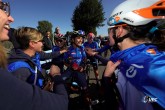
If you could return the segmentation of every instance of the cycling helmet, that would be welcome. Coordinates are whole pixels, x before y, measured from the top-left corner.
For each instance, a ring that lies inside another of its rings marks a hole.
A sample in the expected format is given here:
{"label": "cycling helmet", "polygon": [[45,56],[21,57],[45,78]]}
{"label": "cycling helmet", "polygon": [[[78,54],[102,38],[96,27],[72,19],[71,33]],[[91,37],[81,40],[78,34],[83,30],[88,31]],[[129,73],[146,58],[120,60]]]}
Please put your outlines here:
{"label": "cycling helmet", "polygon": [[165,0],[127,0],[117,6],[113,11],[108,21],[108,24],[110,27],[114,27],[116,25],[123,24],[127,24],[133,26],[138,26],[147,24],[151,22],[152,21],[160,20],[165,18]]}
{"label": "cycling helmet", "polygon": [[85,32],[81,30],[77,30],[79,31],[73,31],[71,37],[71,38],[75,38],[79,36],[84,37],[85,36]]}

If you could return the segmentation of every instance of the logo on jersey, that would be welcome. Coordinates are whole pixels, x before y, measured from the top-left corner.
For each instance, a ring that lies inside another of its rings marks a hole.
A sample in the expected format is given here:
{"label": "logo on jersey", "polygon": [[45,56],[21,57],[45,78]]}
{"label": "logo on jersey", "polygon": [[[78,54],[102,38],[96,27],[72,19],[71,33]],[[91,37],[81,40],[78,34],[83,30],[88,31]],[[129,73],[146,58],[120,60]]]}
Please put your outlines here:
{"label": "logo on jersey", "polygon": [[73,54],[77,54],[74,52],[70,53]]}
{"label": "logo on jersey", "polygon": [[145,68],[143,66],[143,65],[131,64],[131,65],[126,71],[126,75],[128,78],[132,78],[136,76],[135,75],[137,74],[137,69]]}

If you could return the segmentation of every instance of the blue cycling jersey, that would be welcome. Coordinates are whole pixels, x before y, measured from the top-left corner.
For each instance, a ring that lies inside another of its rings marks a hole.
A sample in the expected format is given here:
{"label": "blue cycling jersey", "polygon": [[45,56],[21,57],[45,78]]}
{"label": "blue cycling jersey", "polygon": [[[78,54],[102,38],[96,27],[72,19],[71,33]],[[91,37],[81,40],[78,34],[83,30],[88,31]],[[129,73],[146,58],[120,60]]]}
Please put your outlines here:
{"label": "blue cycling jersey", "polygon": [[53,52],[60,51],[60,47],[58,46],[53,46],[52,52],[53,50]]}
{"label": "blue cycling jersey", "polygon": [[[165,82],[164,77],[165,79],[165,71],[164,67],[165,63],[165,52],[162,52],[158,51],[156,46],[147,44],[142,44],[131,48],[127,49],[123,51],[119,51],[113,54],[110,59],[111,61],[115,62],[119,60],[121,60],[121,64],[119,66],[120,73],[133,85],[140,91],[138,92],[143,92],[147,97],[148,95],[151,99],[155,99],[156,102],[164,108],[165,108],[165,85],[164,87]],[[144,98],[145,97],[140,98],[143,100]],[[130,93],[133,94],[135,93]]]}
{"label": "blue cycling jersey", "polygon": [[89,47],[93,49],[98,50],[99,48],[98,43],[94,41],[92,43],[86,42],[82,45],[84,45],[84,47]]}
{"label": "blue cycling jersey", "polygon": [[81,64],[86,57],[86,54],[83,46],[82,46],[75,48],[72,46],[71,45],[68,49],[68,52],[64,53],[64,59],[68,59],[69,58],[71,62],[70,61],[71,64],[75,63],[79,65]]}

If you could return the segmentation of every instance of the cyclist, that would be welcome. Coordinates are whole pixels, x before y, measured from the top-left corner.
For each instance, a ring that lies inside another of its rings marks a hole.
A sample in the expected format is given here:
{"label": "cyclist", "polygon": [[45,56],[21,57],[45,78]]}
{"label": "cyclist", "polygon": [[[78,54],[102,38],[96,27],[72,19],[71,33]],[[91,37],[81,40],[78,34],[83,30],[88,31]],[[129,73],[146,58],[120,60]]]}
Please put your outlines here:
{"label": "cyclist", "polygon": [[86,74],[84,73],[85,67],[86,58],[86,54],[84,50],[83,42],[83,38],[85,34],[84,31],[80,30],[76,31],[73,31],[72,35],[71,36],[71,45],[68,49],[68,51],[64,54],[65,64],[67,67],[66,71],[62,74],[63,79],[66,80],[68,78],[72,78],[76,79],[77,82],[81,89],[82,95],[84,97],[84,101],[89,101],[88,84],[87,86]]}
{"label": "cyclist", "polygon": [[78,80],[79,85],[81,86],[83,90],[86,90],[87,88],[86,77],[85,73],[83,73],[85,65],[86,58],[86,54],[84,50],[84,47],[82,45],[84,33],[84,31],[80,30],[76,31],[75,30],[71,36],[71,39],[72,43],[70,47],[68,48],[68,52],[67,52],[64,54],[65,64],[68,68],[67,69],[62,75],[63,78],[65,79],[75,75],[75,76]]}
{"label": "cyclist", "polygon": [[113,11],[108,20],[109,30],[113,30],[114,36],[115,43],[116,43],[120,50],[111,56],[106,68],[104,75],[104,79],[110,79],[114,71],[118,76],[118,81],[116,84],[122,98],[123,104],[123,110],[165,110],[165,85],[164,87],[165,81],[164,79],[165,75],[164,69],[165,61],[164,63],[165,55],[164,57],[165,51],[165,45],[164,47],[165,39],[165,33],[161,26],[164,25],[165,13],[164,14],[165,6],[165,0],[127,0],[117,6]]}
{"label": "cyclist", "polygon": [[[94,41],[95,35],[93,33],[89,33],[87,36],[87,42],[86,42],[83,44],[85,48],[90,48],[94,51],[97,51],[99,49],[98,44],[98,43]],[[91,56],[90,57],[87,53],[87,57],[90,61],[93,67],[94,73],[95,73],[95,77],[97,81],[98,85],[99,83],[98,79],[99,81],[98,67],[98,61],[95,57]]]}
{"label": "cyclist", "polygon": [[[65,36],[60,37],[56,36],[53,38],[55,38],[54,41],[55,42],[55,46],[53,46],[52,52],[57,52],[63,50],[67,48],[66,44],[66,40]],[[61,54],[61,55],[57,57],[52,59],[52,64],[57,65],[60,69],[62,74],[64,71],[64,54]]]}

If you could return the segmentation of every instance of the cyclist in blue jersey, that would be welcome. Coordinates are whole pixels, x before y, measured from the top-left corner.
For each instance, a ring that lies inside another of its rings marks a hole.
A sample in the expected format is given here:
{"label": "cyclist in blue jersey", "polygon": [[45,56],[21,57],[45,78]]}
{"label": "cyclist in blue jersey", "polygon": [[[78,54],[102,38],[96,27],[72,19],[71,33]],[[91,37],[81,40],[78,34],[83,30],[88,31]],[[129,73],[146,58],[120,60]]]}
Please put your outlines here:
{"label": "cyclist in blue jersey", "polygon": [[118,80],[116,84],[121,96],[122,101],[121,106],[124,110],[165,110],[165,85],[164,87],[165,81],[164,79],[165,75],[165,51],[165,33],[162,27],[164,25],[165,15],[164,11],[165,9],[165,0],[127,0],[117,6],[112,12],[108,20],[109,30],[114,33],[114,40],[120,51],[115,53],[111,56],[106,68],[104,75],[104,79],[108,85],[108,80],[111,79],[112,74],[114,73],[118,76]]}
{"label": "cyclist in blue jersey", "polygon": [[[83,44],[85,48],[90,48],[94,51],[97,51],[99,49],[98,44],[98,43],[94,41],[94,39],[95,35],[93,33],[89,33],[87,36],[87,41]],[[97,81],[97,83],[99,83],[98,80],[99,80],[98,67],[98,60],[94,57],[87,54],[87,57],[90,61],[93,67],[94,73],[95,73],[95,77]]]}
{"label": "cyclist in blue jersey", "polygon": [[74,31],[72,35],[71,34],[71,39],[72,43],[70,47],[68,48],[68,52],[67,52],[64,54],[65,64],[67,66],[67,70],[62,74],[62,77],[65,79],[70,77],[74,77],[73,76],[77,78],[79,85],[83,88],[81,89],[86,90],[87,88],[86,76],[84,72],[85,66],[86,57],[86,53],[85,53],[83,45],[82,46],[83,41],[84,31],[78,30],[79,31]]}
{"label": "cyclist in blue jersey", "polygon": [[[52,51],[53,52],[57,52],[63,50],[67,48],[66,41],[66,40],[65,36],[57,37],[55,35],[54,40],[55,47],[54,45]],[[61,55],[57,57],[52,59],[52,64],[57,65],[60,69],[62,74],[64,71],[64,54],[61,54]]]}
{"label": "cyclist in blue jersey", "polygon": [[120,49],[118,49],[118,48],[115,44],[115,42],[113,38],[114,35],[112,31],[111,33],[112,30],[108,30],[109,38],[109,44],[104,46],[105,47],[99,48],[99,49],[95,51],[91,48],[88,47],[86,48],[85,49],[86,52],[89,56],[97,58],[100,62],[101,61],[102,64],[106,66],[108,61],[110,60],[107,58],[102,57],[100,54],[101,53],[107,51],[109,48],[110,50],[111,55]]}

